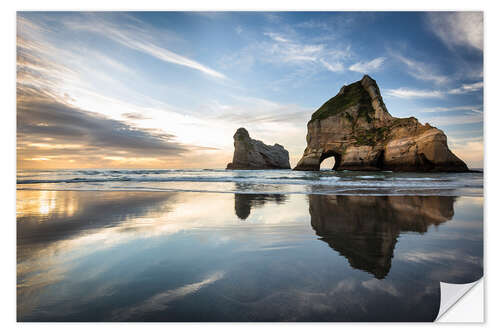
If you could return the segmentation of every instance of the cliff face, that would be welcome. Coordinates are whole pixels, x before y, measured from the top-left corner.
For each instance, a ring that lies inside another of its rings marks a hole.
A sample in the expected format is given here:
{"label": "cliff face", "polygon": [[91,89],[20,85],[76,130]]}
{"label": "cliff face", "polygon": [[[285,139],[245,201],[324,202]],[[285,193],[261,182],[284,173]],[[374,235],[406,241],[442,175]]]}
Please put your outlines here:
{"label": "cliff face", "polygon": [[366,75],[361,80],[341,88],[338,94],[328,101],[315,112],[307,125],[307,146],[301,159],[294,170],[318,170],[322,161],[326,158],[334,156],[336,161],[334,170],[382,170],[405,171],[461,172],[468,171],[467,165],[448,149],[446,135],[440,130],[427,124],[421,125],[416,118],[396,118],[391,116],[387,110],[376,82],[370,77]]}
{"label": "cliff face", "polygon": [[284,149],[284,147],[278,144],[272,146],[264,144],[262,141],[251,139],[248,132],[245,128],[239,128],[234,135],[234,146],[235,148],[232,163],[227,164],[227,169],[290,169],[289,156],[288,151]]}

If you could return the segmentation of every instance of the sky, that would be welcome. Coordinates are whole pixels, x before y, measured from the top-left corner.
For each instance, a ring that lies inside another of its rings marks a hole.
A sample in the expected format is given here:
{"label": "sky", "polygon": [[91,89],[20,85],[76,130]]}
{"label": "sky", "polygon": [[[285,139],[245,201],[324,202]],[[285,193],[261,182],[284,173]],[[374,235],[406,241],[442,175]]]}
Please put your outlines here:
{"label": "sky", "polygon": [[291,166],[295,166],[306,146],[307,123],[314,111],[337,93],[342,86],[361,79],[366,73],[377,81],[389,112],[396,117],[415,116],[423,125],[427,122],[445,131],[450,148],[472,168],[483,168],[483,16],[480,12],[54,12],[17,12],[17,164],[19,169],[86,168],[223,168],[232,160],[234,131],[244,126],[252,137],[268,144],[280,143],[289,151]]}

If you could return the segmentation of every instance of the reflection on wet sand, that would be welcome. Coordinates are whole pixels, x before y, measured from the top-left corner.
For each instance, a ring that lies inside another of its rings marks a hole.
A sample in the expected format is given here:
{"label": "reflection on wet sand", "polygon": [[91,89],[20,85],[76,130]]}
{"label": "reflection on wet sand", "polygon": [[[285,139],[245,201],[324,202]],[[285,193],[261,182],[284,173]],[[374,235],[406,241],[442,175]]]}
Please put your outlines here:
{"label": "reflection on wet sand", "polygon": [[[482,200],[456,199],[445,197],[374,197],[279,195],[150,192],[18,191],[17,240],[17,312],[19,321],[272,321],[280,320],[321,321],[383,320],[432,320],[437,313],[439,302],[439,281],[471,282],[482,274],[482,220]],[[438,225],[453,217],[453,223],[448,223],[437,231],[431,230],[423,236],[407,234],[394,251],[397,235],[413,231],[425,233],[430,225]]]}
{"label": "reflection on wet sand", "polygon": [[[176,193],[91,192],[57,191],[17,191],[17,284],[19,315],[27,314],[37,301],[38,295],[43,288],[62,280],[76,259],[84,257],[90,252],[112,246],[117,243],[135,237],[140,233],[147,234],[156,232],[158,225],[154,219],[171,210],[171,206],[175,201]],[[144,219],[148,215],[152,220]]]}
{"label": "reflection on wet sand", "polygon": [[251,212],[251,207],[258,207],[262,206],[268,202],[274,201],[279,204],[285,202],[288,196],[281,194],[250,194],[234,193],[235,207],[235,212],[238,217],[242,220],[247,219]]}
{"label": "reflection on wet sand", "polygon": [[75,238],[80,235],[90,233],[94,230],[100,230],[112,227],[138,217],[156,215],[170,210],[168,204],[176,197],[176,193],[166,193],[160,194],[152,192],[135,193],[103,192],[98,193],[88,192],[56,191],[19,191],[17,226],[18,260],[40,247],[45,247],[49,244],[56,242]]}
{"label": "reflection on wet sand", "polygon": [[350,265],[354,268],[369,272],[379,279],[383,279],[390,271],[394,248],[398,237],[401,232],[414,232],[425,233],[430,225],[438,225],[451,219],[454,214],[453,205],[455,198],[439,196],[430,197],[378,196],[341,196],[309,195],[309,209],[311,217],[311,225],[317,235],[333,249],[348,259]]}
{"label": "reflection on wet sand", "polygon": [[[102,191],[98,192],[82,191],[21,191],[17,191],[17,278],[18,318],[23,321],[35,318],[51,318],[71,316],[71,309],[49,311],[51,300],[64,300],[67,292],[74,298],[76,307],[87,301],[96,299],[119,287],[120,279],[141,271],[142,266],[137,263],[130,265],[131,257],[140,256],[144,248],[137,249],[139,243],[147,249],[150,243],[184,231],[196,233],[200,230],[212,230],[216,243],[225,242],[229,239],[248,238],[248,229],[240,231],[231,229],[235,224],[232,196],[221,194],[149,192]],[[163,304],[178,300],[222,278],[224,270],[218,270],[216,275],[191,276],[185,277],[185,283],[161,293],[166,297],[152,299]],[[119,278],[106,278],[92,288],[92,292],[85,292],[84,285],[123,266],[126,272]],[[140,261],[147,267],[162,259],[176,260],[177,255],[170,256],[172,251],[163,252],[159,255]],[[253,248],[260,248],[274,243],[281,235],[274,232],[272,236],[252,242]],[[90,270],[75,273],[84,262],[96,257],[100,260],[89,266]],[[262,205],[268,198],[251,196],[251,205]],[[265,221],[254,227],[266,234]],[[64,284],[80,286],[77,288],[52,288]],[[285,233],[288,241],[294,238],[287,228]],[[137,313],[150,308],[141,306],[132,312]],[[272,201],[281,202],[284,197],[272,196]],[[108,257],[117,248],[121,248],[120,252]],[[168,279],[158,286],[164,289]],[[274,226],[282,221],[273,219]],[[157,275],[153,274],[147,278],[155,279]],[[155,243],[167,246],[169,242]],[[137,244],[131,248],[125,244]],[[178,257],[189,256],[187,252]],[[304,212],[305,205],[298,210]],[[39,313],[42,308],[45,314]],[[120,311],[119,318],[124,316]]]}

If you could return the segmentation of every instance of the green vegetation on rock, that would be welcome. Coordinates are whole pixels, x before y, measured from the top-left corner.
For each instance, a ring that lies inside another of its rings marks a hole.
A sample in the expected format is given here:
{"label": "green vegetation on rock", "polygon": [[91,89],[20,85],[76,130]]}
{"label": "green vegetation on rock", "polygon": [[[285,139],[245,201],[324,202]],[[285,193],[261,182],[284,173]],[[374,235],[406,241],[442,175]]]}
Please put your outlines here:
{"label": "green vegetation on rock", "polygon": [[324,119],[328,117],[336,115],[348,108],[359,104],[360,107],[358,112],[359,116],[363,116],[370,123],[372,119],[370,115],[374,113],[371,103],[371,99],[368,93],[366,92],[361,84],[361,80],[344,87],[336,96],[335,96],[322,105],[311,117],[311,121],[318,119]]}

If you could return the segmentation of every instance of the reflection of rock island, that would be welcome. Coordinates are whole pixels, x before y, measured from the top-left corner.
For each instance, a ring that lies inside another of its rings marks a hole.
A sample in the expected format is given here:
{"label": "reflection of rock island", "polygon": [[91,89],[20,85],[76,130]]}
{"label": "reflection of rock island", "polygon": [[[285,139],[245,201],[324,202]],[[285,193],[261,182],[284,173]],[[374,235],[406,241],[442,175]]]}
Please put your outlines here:
{"label": "reflection of rock island", "polygon": [[430,225],[437,225],[451,219],[454,214],[453,206],[454,198],[442,196],[427,197],[377,196],[341,196],[309,195],[311,224],[317,235],[332,248],[348,259],[351,267],[372,273],[377,279],[383,279],[389,272],[395,244],[400,233],[409,231],[425,233]]}
{"label": "reflection of rock island", "polygon": [[245,220],[250,214],[252,207],[258,207],[263,206],[266,202],[273,201],[277,203],[283,203],[286,199],[286,195],[280,194],[249,194],[235,193],[235,210],[236,214],[240,219]]}

